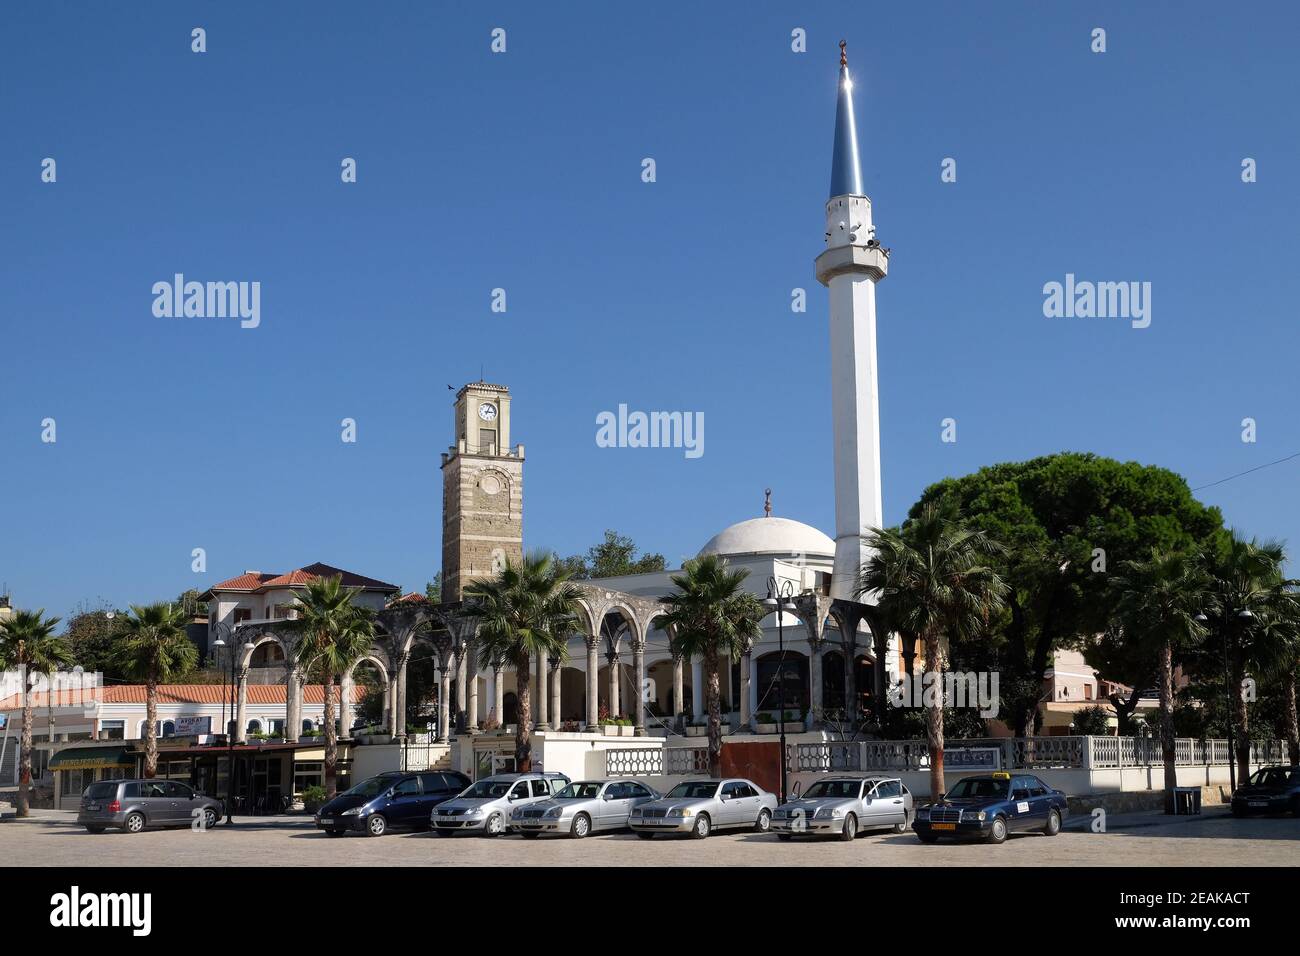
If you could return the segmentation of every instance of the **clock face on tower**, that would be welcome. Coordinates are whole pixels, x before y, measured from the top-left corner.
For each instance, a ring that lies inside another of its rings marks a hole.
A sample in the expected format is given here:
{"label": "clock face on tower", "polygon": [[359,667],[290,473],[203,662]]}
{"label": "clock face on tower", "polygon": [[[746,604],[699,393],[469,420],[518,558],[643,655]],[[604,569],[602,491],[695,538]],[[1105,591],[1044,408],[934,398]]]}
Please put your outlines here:
{"label": "clock face on tower", "polygon": [[497,410],[495,405],[489,402],[481,403],[478,409],[478,414],[481,420],[489,422],[495,420],[497,416]]}

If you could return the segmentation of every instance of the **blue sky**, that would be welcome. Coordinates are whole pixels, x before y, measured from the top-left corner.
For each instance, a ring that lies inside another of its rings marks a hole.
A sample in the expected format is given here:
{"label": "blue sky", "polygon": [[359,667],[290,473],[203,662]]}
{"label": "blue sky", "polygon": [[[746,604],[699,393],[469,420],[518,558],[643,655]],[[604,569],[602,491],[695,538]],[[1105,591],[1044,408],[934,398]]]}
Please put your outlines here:
{"label": "blue sky", "polygon": [[[868,193],[892,267],[878,294],[885,519],[897,522],[927,483],[990,463],[1073,449],[1167,466],[1199,486],[1300,450],[1295,381],[1298,199],[1294,4],[1123,4],[382,4],[5,4],[0,25],[0,575],[19,604],[67,615],[78,602],[122,604],[169,597],[252,568],[281,571],[320,560],[416,589],[440,563],[441,451],[452,441],[451,391],[480,375],[513,388],[515,440],[525,442],[525,545],[577,553],[613,527],[676,562],[729,523],[761,513],[764,487],[773,487],[775,512],[833,531],[827,296],[813,278],[829,175],[839,38],[848,39]],[[1300,543],[1299,459],[1204,491],[1234,526]],[[153,317],[151,285],[179,271],[191,279],[260,281],[262,323]],[[679,450],[597,448],[595,415],[619,407],[705,413],[705,455],[692,461]],[[1044,318],[1042,286],[1069,273],[1088,280],[1152,282],[1152,322]],[[340,183],[340,160],[357,158],[358,183]],[[190,52],[192,27],[207,28],[208,53]],[[790,312],[792,288],[808,289],[808,313]],[[58,183],[40,182],[42,158],[57,159]],[[939,441],[943,418],[958,419],[958,442]],[[190,572],[193,548],[206,549],[209,574]],[[1107,53],[1090,53],[1090,31],[1107,29]],[[507,53],[489,52],[492,28],[507,30]],[[1241,183],[1242,158],[1258,161],[1258,183]],[[357,443],[339,441],[342,418],[358,421]],[[957,159],[957,183],[939,181],[943,158]],[[793,28],[807,30],[808,53],[790,52]],[[1258,421],[1258,442],[1241,442],[1242,418]],[[507,289],[507,313],[489,311],[495,287]],[[641,182],[642,158],[656,159],[657,183]],[[57,420],[57,443],[40,442],[45,417]]]}

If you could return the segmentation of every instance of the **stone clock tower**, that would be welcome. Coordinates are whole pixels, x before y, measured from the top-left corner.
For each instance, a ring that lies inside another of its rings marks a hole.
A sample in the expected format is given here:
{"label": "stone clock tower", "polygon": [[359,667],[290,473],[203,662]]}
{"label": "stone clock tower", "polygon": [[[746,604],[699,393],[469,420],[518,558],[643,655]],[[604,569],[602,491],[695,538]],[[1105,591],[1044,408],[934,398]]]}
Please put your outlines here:
{"label": "stone clock tower", "polygon": [[480,381],[468,384],[457,392],[455,408],[455,444],[441,456],[444,485],[443,513],[442,600],[448,602],[462,601],[464,589],[472,582],[492,575],[508,559],[518,561],[522,556],[522,494],[523,444],[510,448],[511,399],[509,388]]}

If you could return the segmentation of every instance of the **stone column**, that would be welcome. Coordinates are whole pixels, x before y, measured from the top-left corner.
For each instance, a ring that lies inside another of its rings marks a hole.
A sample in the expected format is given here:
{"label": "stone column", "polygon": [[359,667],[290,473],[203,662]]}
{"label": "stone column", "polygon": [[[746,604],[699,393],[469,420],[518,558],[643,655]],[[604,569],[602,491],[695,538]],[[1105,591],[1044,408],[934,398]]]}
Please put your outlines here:
{"label": "stone column", "polygon": [[645,654],[645,636],[635,637],[632,644],[634,677],[634,736],[646,736],[645,712],[647,708],[646,689]]}
{"label": "stone column", "polygon": [[394,705],[395,715],[395,737],[405,737],[407,733],[407,687],[409,654],[404,653],[399,657],[397,671],[395,677]]}
{"label": "stone column", "polygon": [[336,713],[338,717],[340,728],[339,737],[350,737],[354,714],[353,695],[355,684],[352,677],[349,673],[342,678],[339,686],[335,688],[336,696]]}
{"label": "stone column", "polygon": [[753,678],[753,662],[752,655],[753,645],[751,641],[746,641],[742,647],[742,653],[740,663],[740,732],[751,732],[754,713],[754,705],[750,694],[756,690]]}
{"label": "stone column", "polygon": [[824,647],[824,641],[818,637],[810,637],[809,642],[809,698],[811,714],[810,726],[804,729],[812,730],[814,724],[819,727],[824,715],[822,655]]}
{"label": "stone column", "polygon": [[599,732],[598,715],[598,637],[589,634],[586,638],[587,657],[586,666],[586,728],[588,732]]}
{"label": "stone column", "polygon": [[463,642],[456,649],[456,713],[455,724],[458,732],[463,732],[467,726],[467,647]]}
{"label": "stone column", "polygon": [[608,686],[609,712],[611,719],[621,715],[619,693],[619,655],[615,652],[611,652],[607,655],[608,671]]}
{"label": "stone column", "polygon": [[474,734],[481,732],[481,724],[478,683],[480,670],[477,649],[471,644],[468,650],[469,657],[468,662],[467,692],[468,696],[468,720],[467,733]]}
{"label": "stone column", "polygon": [[247,738],[247,689],[248,667],[241,667],[237,674],[235,726],[235,743],[245,743]]}
{"label": "stone column", "polygon": [[[445,659],[440,662],[439,674],[440,678],[438,704],[438,730],[437,743],[447,743],[450,737],[451,701],[451,660]],[[447,658],[451,656],[449,651]]]}
{"label": "stone column", "polygon": [[498,661],[493,667],[493,687],[494,695],[493,706],[498,724],[503,729],[506,724],[504,713],[504,685],[503,678],[504,666]]}
{"label": "stone column", "polygon": [[683,658],[679,655],[675,655],[672,660],[673,666],[672,706],[674,719],[681,717],[684,711],[684,673]]}
{"label": "stone column", "polygon": [[302,689],[303,675],[298,665],[294,664],[290,667],[286,679],[286,697],[285,740],[289,742],[297,742],[300,737],[302,718]]}
{"label": "stone column", "polygon": [[535,717],[534,730],[543,731],[549,729],[548,708],[548,688],[547,673],[548,663],[545,655],[537,655],[535,662],[535,678],[532,690],[533,705]]}
{"label": "stone column", "polygon": [[558,658],[550,658],[548,662],[550,669],[550,710],[550,726],[554,729],[558,729],[562,725],[561,698],[561,677],[560,662]]}
{"label": "stone column", "polygon": [[704,716],[704,686],[703,663],[701,658],[696,657],[691,660],[692,682],[692,716],[697,719]]}

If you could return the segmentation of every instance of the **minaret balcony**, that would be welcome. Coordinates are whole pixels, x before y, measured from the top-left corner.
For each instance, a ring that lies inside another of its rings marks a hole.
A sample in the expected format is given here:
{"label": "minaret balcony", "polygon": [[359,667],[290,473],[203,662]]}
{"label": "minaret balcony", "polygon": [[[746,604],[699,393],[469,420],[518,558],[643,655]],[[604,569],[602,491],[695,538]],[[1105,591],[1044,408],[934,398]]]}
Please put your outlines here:
{"label": "minaret balcony", "polygon": [[815,261],[816,278],[822,285],[828,285],[835,276],[852,273],[866,274],[873,282],[878,282],[887,275],[889,253],[879,245],[854,245],[836,246],[829,248],[819,255]]}

